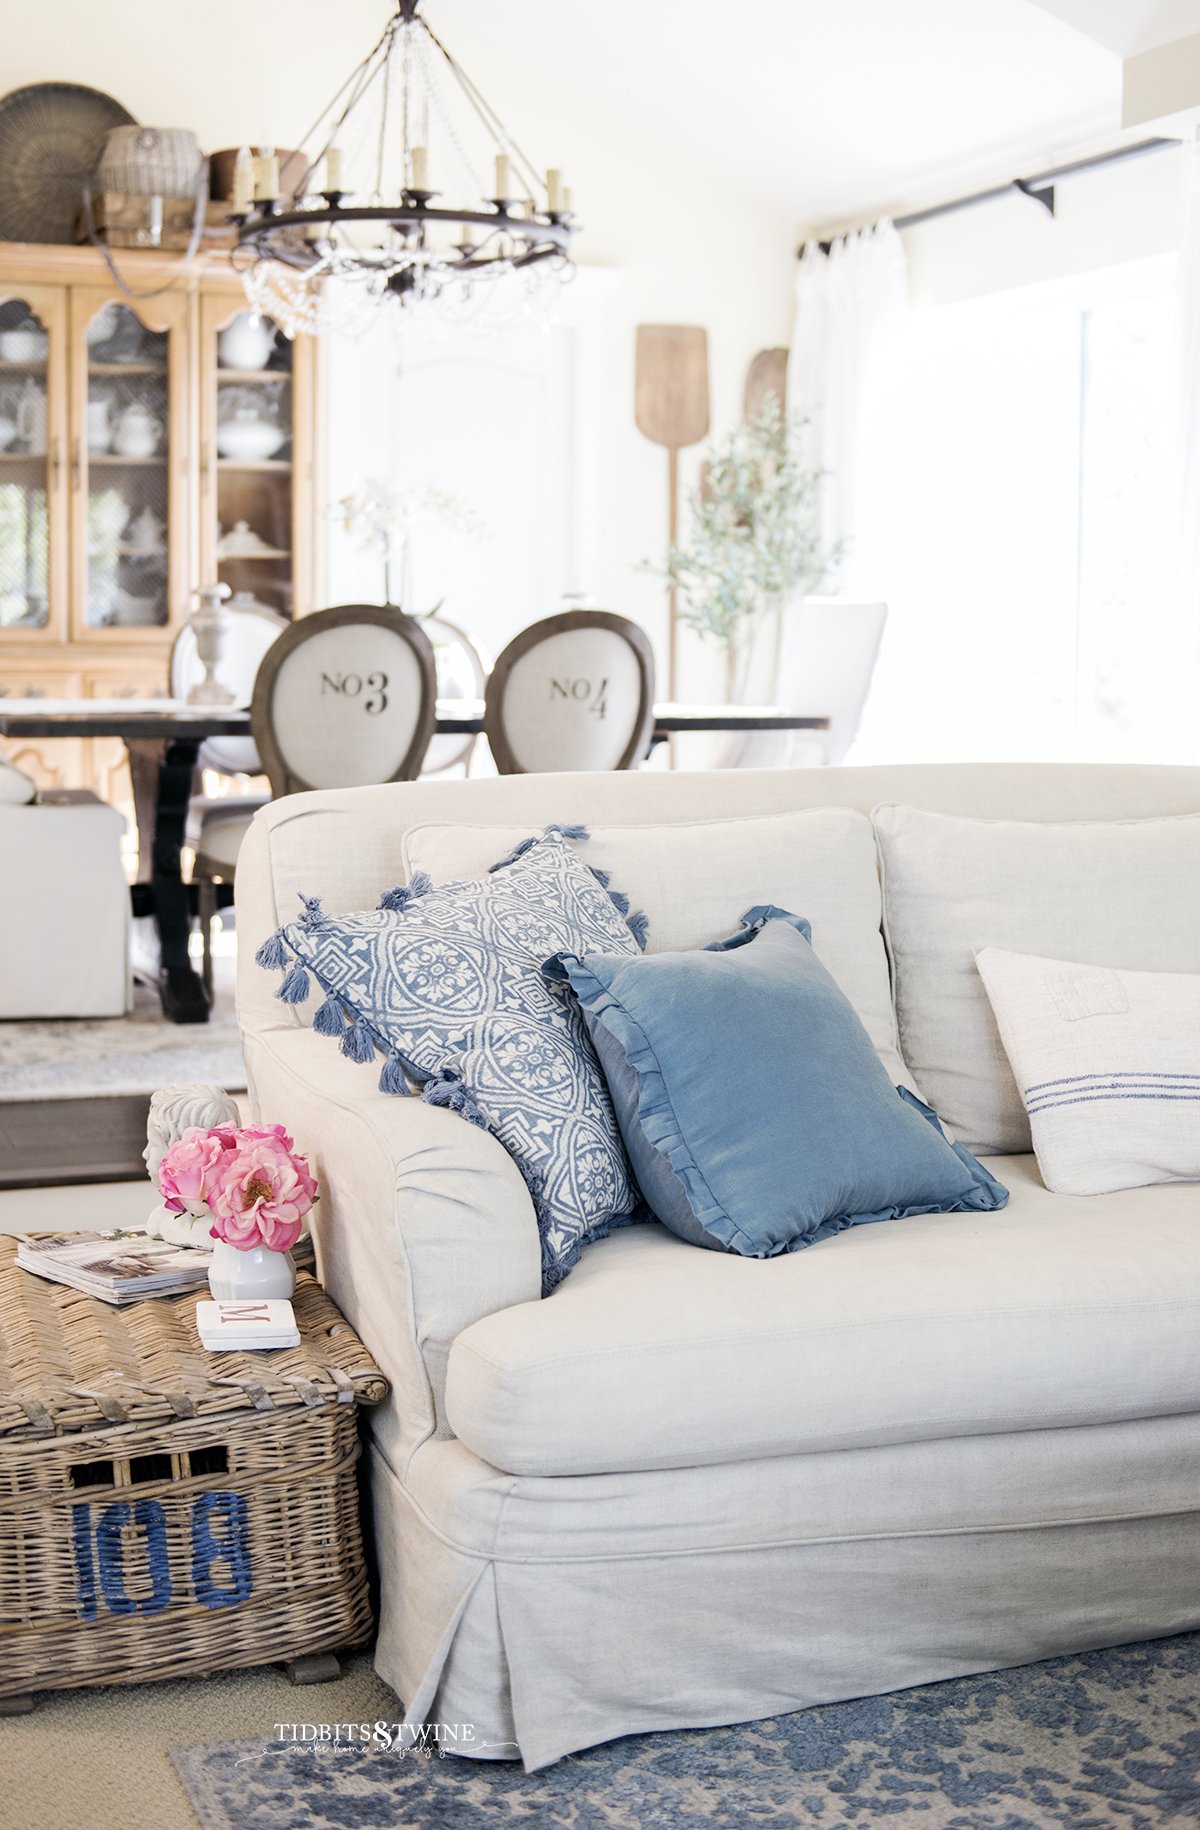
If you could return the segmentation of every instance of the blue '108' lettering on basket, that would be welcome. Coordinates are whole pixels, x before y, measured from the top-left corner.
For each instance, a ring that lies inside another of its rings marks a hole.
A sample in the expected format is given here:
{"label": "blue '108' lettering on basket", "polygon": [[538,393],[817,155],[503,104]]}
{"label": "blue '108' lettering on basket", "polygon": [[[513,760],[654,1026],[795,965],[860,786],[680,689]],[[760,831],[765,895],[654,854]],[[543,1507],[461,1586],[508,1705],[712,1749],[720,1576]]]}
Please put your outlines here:
{"label": "blue '108' lettering on basket", "polygon": [[[72,1528],[80,1618],[87,1621],[98,1618],[100,1600],[112,1615],[155,1614],[168,1607],[174,1589],[165,1509],[158,1499],[113,1502],[100,1509],[93,1525],[93,1507],[86,1502],[72,1506]],[[190,1539],[190,1587],[199,1603],[211,1609],[235,1606],[249,1597],[253,1588],[248,1536],[248,1515],[245,1497],[235,1492],[209,1492],[199,1494],[192,1505]],[[136,1598],[127,1593],[125,1565],[126,1535],[132,1529],[143,1535],[151,1593]]]}

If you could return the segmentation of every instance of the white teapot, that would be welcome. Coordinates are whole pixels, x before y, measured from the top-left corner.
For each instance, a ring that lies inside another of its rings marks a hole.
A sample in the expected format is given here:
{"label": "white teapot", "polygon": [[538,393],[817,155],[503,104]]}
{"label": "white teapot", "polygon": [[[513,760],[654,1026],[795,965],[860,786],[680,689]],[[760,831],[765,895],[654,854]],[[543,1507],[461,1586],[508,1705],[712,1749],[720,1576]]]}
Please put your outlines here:
{"label": "white teapot", "polygon": [[133,458],[149,458],[157,453],[164,428],[162,423],[144,403],[134,401],[117,416],[113,441],[114,448],[121,456]]}

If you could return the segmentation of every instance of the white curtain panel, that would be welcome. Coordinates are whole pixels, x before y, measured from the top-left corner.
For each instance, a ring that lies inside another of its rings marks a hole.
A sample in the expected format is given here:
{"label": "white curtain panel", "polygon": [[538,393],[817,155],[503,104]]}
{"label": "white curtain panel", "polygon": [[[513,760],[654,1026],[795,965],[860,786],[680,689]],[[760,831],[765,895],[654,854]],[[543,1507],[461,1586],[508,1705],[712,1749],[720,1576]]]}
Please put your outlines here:
{"label": "white curtain panel", "polygon": [[827,472],[823,506],[824,533],[829,547],[844,542],[844,555],[837,579],[842,590],[853,590],[857,492],[865,395],[871,366],[903,318],[907,305],[907,261],[898,233],[889,220],[837,239],[826,254],[816,242],[808,243],[797,267],[795,328],[789,357],[787,389],[789,411],[807,421],[806,439],[811,463]]}
{"label": "white curtain panel", "polygon": [[[1178,423],[1179,531],[1177,555],[1176,606],[1185,666],[1179,683],[1184,700],[1177,710],[1181,728],[1192,733],[1191,759],[1200,757],[1200,517],[1195,510],[1200,498],[1200,131],[1182,147],[1181,231],[1178,264]],[[1181,760],[1188,759],[1185,745],[1180,752]]]}

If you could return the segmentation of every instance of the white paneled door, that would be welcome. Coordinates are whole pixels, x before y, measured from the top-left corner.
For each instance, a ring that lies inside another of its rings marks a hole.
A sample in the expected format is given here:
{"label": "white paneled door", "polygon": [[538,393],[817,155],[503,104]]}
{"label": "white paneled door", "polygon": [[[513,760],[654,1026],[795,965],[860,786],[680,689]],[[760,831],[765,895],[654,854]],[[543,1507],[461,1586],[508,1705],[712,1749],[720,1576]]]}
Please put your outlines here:
{"label": "white paneled door", "polygon": [[[600,431],[599,350],[603,311],[615,274],[592,270],[565,288],[558,321],[546,326],[520,322],[505,329],[454,328],[388,313],[361,339],[331,338],[325,370],[329,436],[326,479],[332,519],[328,547],[328,602],[383,601],[384,555],[361,547],[337,522],[337,503],[375,479],[390,482],[413,513],[408,566],[393,572],[394,590],[402,574],[410,590],[404,608],[426,613],[436,604],[492,657],[523,627],[562,608],[567,593],[586,601],[595,590],[600,524],[595,478]],[[461,501],[467,513],[439,509],[433,491]]]}

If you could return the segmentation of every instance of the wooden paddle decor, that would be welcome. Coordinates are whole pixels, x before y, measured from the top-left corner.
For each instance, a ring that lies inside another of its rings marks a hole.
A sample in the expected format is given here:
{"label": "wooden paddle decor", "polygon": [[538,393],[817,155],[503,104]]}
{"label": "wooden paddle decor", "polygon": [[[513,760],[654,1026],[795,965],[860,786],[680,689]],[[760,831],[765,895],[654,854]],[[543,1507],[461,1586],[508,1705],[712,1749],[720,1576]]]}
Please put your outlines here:
{"label": "wooden paddle decor", "polygon": [[776,395],[782,412],[786,412],[787,400],[787,368],[789,351],[785,348],[770,348],[758,352],[750,363],[745,384],[743,410],[745,421],[751,422],[759,417],[769,396]]}
{"label": "wooden paddle decor", "polygon": [[[699,326],[639,325],[636,336],[635,421],[644,436],[668,450],[668,542],[673,546],[678,539],[678,451],[706,439],[710,426],[707,331]],[[677,690],[677,594],[674,586],[668,588],[668,644],[667,697],[674,701]]]}

